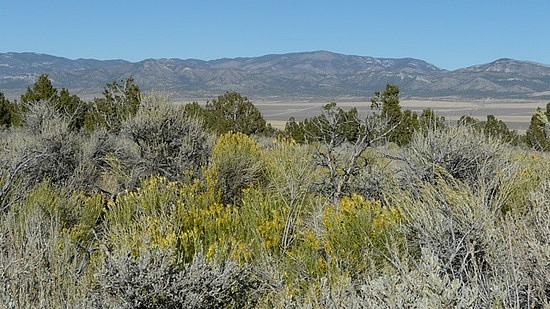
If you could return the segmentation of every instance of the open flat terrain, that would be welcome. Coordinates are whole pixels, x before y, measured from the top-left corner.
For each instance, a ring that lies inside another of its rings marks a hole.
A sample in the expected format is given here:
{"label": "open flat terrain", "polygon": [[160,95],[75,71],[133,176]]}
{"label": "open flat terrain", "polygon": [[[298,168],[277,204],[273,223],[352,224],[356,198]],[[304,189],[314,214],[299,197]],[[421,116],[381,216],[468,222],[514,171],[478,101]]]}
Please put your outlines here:
{"label": "open flat terrain", "polygon": [[[547,101],[540,100],[527,100],[497,99],[475,100],[467,101],[463,100],[435,99],[402,99],[401,104],[404,109],[408,109],[419,112],[425,109],[429,108],[433,110],[439,115],[443,116],[450,121],[455,122],[463,115],[469,115],[481,120],[486,120],[487,115],[495,115],[499,120],[503,120],[510,128],[523,131],[528,128],[531,117],[534,113],[537,107],[545,108]],[[301,101],[254,101],[252,98],[253,103],[258,107],[263,114],[265,119],[276,128],[283,128],[290,117],[294,117],[298,121],[318,115],[324,105],[330,102],[309,101],[305,100]],[[349,101],[337,102],[339,106],[345,109],[357,107],[359,111],[365,113],[370,110],[370,101],[350,100]]]}

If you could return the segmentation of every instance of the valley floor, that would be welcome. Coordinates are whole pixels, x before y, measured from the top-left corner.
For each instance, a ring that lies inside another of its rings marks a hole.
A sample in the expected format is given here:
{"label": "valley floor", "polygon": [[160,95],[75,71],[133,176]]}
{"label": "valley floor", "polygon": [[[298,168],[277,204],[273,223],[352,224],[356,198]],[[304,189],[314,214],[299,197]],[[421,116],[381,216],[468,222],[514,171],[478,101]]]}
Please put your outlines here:
{"label": "valley floor", "polygon": [[[526,100],[496,99],[474,100],[468,101],[464,100],[438,99],[402,99],[400,103],[404,109],[408,109],[420,112],[425,109],[431,109],[441,116],[444,116],[447,120],[455,122],[463,115],[471,116],[480,120],[486,120],[486,115],[495,115],[498,119],[503,121],[512,129],[518,130],[522,132],[528,128],[530,120],[537,107],[544,108],[547,102],[543,100]],[[322,106],[331,101],[309,100],[296,101],[270,100],[253,100],[255,104],[263,114],[265,119],[274,127],[282,129],[290,117],[294,117],[298,121],[321,114]],[[340,101],[336,100],[339,106],[343,108],[357,107],[360,112],[368,112],[370,109],[370,102],[363,100],[348,100]]]}

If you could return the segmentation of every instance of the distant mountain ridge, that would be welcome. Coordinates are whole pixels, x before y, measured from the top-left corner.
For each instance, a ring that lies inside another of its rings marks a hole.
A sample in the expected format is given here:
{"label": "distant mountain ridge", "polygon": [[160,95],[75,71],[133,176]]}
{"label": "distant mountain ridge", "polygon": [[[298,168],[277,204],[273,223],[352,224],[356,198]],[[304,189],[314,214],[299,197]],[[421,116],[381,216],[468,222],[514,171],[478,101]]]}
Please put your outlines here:
{"label": "distant mountain ridge", "polygon": [[450,71],[442,69],[423,60],[408,58],[399,59],[346,55],[323,51],[265,55],[258,57],[222,59],[208,61],[192,59],[148,59],[138,62],[119,60],[69,59],[38,53],[0,53],[0,92],[22,93],[41,73],[48,73],[55,86],[69,88],[73,93],[98,95],[107,82],[124,79],[131,76],[142,89],[166,91],[178,98],[211,98],[228,90],[236,91],[253,98],[304,99],[308,98],[371,97],[375,90],[383,89],[386,83],[393,83],[399,86],[404,96],[425,98],[432,97],[487,98],[528,98],[545,99],[550,98],[550,65],[510,59],[500,59],[493,62]]}

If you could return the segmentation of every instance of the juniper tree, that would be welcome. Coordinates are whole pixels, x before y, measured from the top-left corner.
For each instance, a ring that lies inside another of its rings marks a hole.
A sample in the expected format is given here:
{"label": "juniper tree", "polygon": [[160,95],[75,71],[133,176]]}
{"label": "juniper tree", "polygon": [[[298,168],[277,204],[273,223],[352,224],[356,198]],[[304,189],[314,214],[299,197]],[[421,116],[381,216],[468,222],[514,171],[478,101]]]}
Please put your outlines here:
{"label": "juniper tree", "polygon": [[99,126],[107,128],[110,132],[116,132],[120,131],[122,123],[126,120],[135,115],[141,103],[141,91],[138,85],[134,83],[133,78],[128,78],[120,83],[114,81],[106,85],[104,89],[102,98],[95,98],[90,105],[90,111],[86,117],[85,125],[89,130]]}
{"label": "juniper tree", "polygon": [[0,128],[5,127],[10,127],[13,125],[17,125],[20,121],[17,107],[16,102],[11,102],[6,98],[2,92],[0,92]]}
{"label": "juniper tree", "polygon": [[546,107],[546,112],[543,111],[542,108],[538,107],[534,115],[532,116],[529,128],[526,133],[525,138],[527,145],[537,150],[542,151],[550,151],[550,103],[548,103]]}
{"label": "juniper tree", "polygon": [[231,131],[243,133],[249,135],[256,134],[266,135],[272,133],[272,128],[266,122],[261,113],[254,104],[237,92],[226,92],[225,94],[207,103],[204,110],[205,116],[206,126],[219,134],[223,134]]}
{"label": "juniper tree", "polygon": [[413,132],[419,128],[418,115],[410,111],[402,112],[399,100],[399,94],[400,92],[398,86],[388,83],[384,91],[382,92],[376,90],[375,95],[371,100],[371,108],[381,110],[381,115],[385,120],[387,124],[387,129],[391,128],[391,132],[388,135],[388,141],[397,143],[399,145],[404,145],[410,142]]}
{"label": "juniper tree", "polygon": [[69,128],[72,130],[78,130],[83,127],[88,109],[88,104],[80,99],[77,95],[71,94],[68,89],[64,88],[59,91],[53,85],[47,74],[42,74],[34,84],[32,88],[28,87],[26,93],[21,96],[21,109],[23,112],[27,112],[32,104],[51,105],[69,124]]}

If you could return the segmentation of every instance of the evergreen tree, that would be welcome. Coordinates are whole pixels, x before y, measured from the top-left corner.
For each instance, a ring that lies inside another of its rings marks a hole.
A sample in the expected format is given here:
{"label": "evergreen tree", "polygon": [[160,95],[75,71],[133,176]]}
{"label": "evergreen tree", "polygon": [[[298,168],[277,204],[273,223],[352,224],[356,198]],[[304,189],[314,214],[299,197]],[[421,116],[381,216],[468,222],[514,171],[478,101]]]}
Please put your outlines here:
{"label": "evergreen tree", "polygon": [[77,95],[72,95],[66,88],[62,88],[60,92],[53,85],[47,74],[42,74],[34,84],[32,88],[28,87],[26,93],[21,96],[21,108],[23,112],[27,111],[30,104],[46,104],[50,105],[66,119],[68,120],[70,130],[80,130],[84,125],[86,115],[88,108],[88,104],[80,99]]}
{"label": "evergreen tree", "polygon": [[308,141],[320,141],[329,139],[328,134],[337,134],[338,139],[349,142],[354,143],[357,139],[360,132],[360,126],[357,108],[346,111],[339,107],[338,108],[336,102],[332,102],[327,104],[323,107],[323,111],[321,115],[297,123],[293,117],[290,118],[285,127],[283,134],[284,136],[292,139],[297,142],[302,143]]}
{"label": "evergreen tree", "polygon": [[423,130],[433,130],[437,129],[439,130],[445,128],[445,118],[441,116],[437,116],[431,109],[423,109],[421,116],[420,114],[419,124],[419,128]]}
{"label": "evergreen tree", "polygon": [[206,114],[204,109],[200,106],[198,102],[191,102],[193,103],[186,104],[184,107],[184,112],[187,117],[197,119],[205,120]]}
{"label": "evergreen tree", "polygon": [[410,142],[413,132],[419,128],[418,114],[408,111],[402,112],[399,100],[399,94],[400,92],[398,86],[391,84],[387,84],[384,92],[376,91],[374,96],[371,100],[371,107],[377,109],[381,109],[381,115],[385,120],[387,124],[386,130],[390,132],[388,136],[388,141],[397,143],[399,145],[404,145]]}
{"label": "evergreen tree", "polygon": [[28,86],[25,94],[21,95],[21,103],[24,110],[27,105],[32,103],[47,102],[55,102],[58,98],[58,90],[53,86],[52,82],[49,78],[48,74],[41,74],[38,79],[33,85],[32,89]]}
{"label": "evergreen tree", "polygon": [[89,107],[90,111],[85,118],[85,126],[89,131],[96,127],[101,126],[106,128],[112,132],[119,132],[123,121],[135,115],[141,103],[141,90],[134,82],[133,78],[129,78],[119,84],[115,81],[106,85],[103,92],[104,98],[95,98]]}
{"label": "evergreen tree", "polygon": [[60,112],[63,116],[67,118],[69,122],[69,128],[72,130],[79,130],[84,127],[87,111],[88,113],[88,104],[80,99],[77,95],[70,94],[66,88],[62,88],[59,95],[54,103],[56,110]]}
{"label": "evergreen tree", "polygon": [[397,126],[401,121],[402,114],[401,107],[399,101],[399,94],[400,92],[398,86],[388,83],[385,88],[384,92],[376,91],[375,93],[375,97],[371,98],[371,108],[381,109],[383,118],[384,116],[388,121],[388,126],[393,127]]}
{"label": "evergreen tree", "polygon": [[410,110],[406,110],[406,111],[402,113],[401,120],[397,125],[395,132],[390,133],[390,140],[400,145],[405,145],[409,143],[411,139],[414,132],[418,130],[420,125],[419,122],[418,115]]}
{"label": "evergreen tree", "polygon": [[18,125],[20,122],[18,111],[17,107],[16,102],[12,103],[7,99],[5,98],[4,94],[0,91],[0,128],[5,127],[10,127],[14,125]]}
{"label": "evergreen tree", "polygon": [[509,142],[513,142],[517,140],[517,135],[514,130],[509,130],[506,124],[502,120],[498,120],[494,115],[487,115],[487,120],[484,124],[483,130],[486,136],[491,136],[499,138],[504,141]]}
{"label": "evergreen tree", "polygon": [[525,138],[526,143],[531,147],[537,150],[544,151],[550,151],[550,103],[548,103],[546,107],[546,113],[540,107],[536,109],[535,113],[531,119],[530,125],[526,133]]}
{"label": "evergreen tree", "polygon": [[282,135],[293,140],[298,143],[303,143],[307,140],[303,122],[296,122],[294,117],[290,117],[287,123],[286,123],[284,131],[283,131]]}
{"label": "evergreen tree", "polygon": [[255,134],[267,135],[272,133],[273,129],[267,125],[260,111],[247,98],[236,92],[227,92],[205,105],[205,116],[206,126],[219,134],[223,134],[229,132],[240,132],[248,135]]}
{"label": "evergreen tree", "polygon": [[460,126],[470,126],[478,128],[480,125],[480,121],[475,118],[471,116],[467,115],[462,115],[458,122],[459,127]]}

